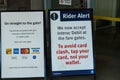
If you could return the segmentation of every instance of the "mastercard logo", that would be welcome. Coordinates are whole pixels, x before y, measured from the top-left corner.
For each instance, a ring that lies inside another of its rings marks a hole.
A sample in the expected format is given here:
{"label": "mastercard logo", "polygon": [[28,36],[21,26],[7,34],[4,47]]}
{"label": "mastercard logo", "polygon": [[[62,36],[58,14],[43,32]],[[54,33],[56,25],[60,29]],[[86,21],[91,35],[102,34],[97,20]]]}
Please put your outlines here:
{"label": "mastercard logo", "polygon": [[28,48],[21,48],[21,54],[29,54],[30,53],[30,49]]}

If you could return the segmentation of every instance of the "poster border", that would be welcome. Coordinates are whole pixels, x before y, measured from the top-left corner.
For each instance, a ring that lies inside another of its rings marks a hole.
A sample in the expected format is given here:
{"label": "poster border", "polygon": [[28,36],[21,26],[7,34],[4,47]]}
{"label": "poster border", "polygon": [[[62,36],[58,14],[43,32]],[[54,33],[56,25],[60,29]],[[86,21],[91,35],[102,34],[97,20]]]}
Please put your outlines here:
{"label": "poster border", "polygon": [[[0,32],[1,30],[0,34],[0,42],[1,44],[1,38],[2,34],[1,33],[2,33],[1,28],[1,13],[4,12],[42,12],[43,14],[43,38],[44,44],[43,42],[44,46],[44,77],[22,77],[18,78],[20,77],[16,78],[2,78],[2,71],[1,73],[2,69],[1,67],[2,65],[1,61],[2,63],[2,55],[1,57],[2,53],[0,53],[0,79],[3,80],[3,79],[6,80],[17,80],[30,79],[38,79],[45,80],[46,78],[46,62],[47,62],[46,58],[47,52],[46,54],[47,50],[46,46],[47,48],[46,43],[47,45],[46,40],[46,23],[45,25],[46,21],[45,14],[45,10],[9,10],[3,11],[5,10],[1,11],[0,12]],[[0,52],[2,52],[2,45],[0,44]]]}

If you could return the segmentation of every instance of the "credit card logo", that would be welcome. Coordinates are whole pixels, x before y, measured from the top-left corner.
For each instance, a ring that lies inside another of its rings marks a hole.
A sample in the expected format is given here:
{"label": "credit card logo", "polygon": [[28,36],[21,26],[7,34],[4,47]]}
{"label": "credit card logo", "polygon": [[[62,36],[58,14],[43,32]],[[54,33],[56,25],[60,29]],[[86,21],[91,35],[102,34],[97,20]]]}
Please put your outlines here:
{"label": "credit card logo", "polygon": [[30,49],[28,48],[21,48],[21,54],[29,54],[30,53]]}
{"label": "credit card logo", "polygon": [[13,51],[14,54],[19,54],[19,48],[14,48]]}
{"label": "credit card logo", "polygon": [[12,54],[12,48],[6,48],[6,54]]}
{"label": "credit card logo", "polygon": [[35,54],[40,54],[40,48],[31,48],[32,52],[30,53]]}

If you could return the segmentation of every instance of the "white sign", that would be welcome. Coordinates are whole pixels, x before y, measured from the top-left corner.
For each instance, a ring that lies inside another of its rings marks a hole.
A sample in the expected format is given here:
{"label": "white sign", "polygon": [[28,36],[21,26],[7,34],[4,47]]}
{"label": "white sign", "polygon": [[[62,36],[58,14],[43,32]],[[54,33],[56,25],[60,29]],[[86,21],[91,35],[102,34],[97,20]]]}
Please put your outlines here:
{"label": "white sign", "polygon": [[94,74],[94,67],[93,54],[93,50],[92,33],[92,19],[90,15],[91,15],[91,10],[63,10],[59,11],[50,11],[50,24],[51,30],[50,28],[51,36],[51,48],[52,70],[52,74],[53,76],[64,75],[71,75],[88,74]]}
{"label": "white sign", "polygon": [[2,59],[1,68],[1,77],[4,78],[21,78],[38,77],[44,77],[45,71],[44,71],[45,66],[44,61],[44,27],[44,19],[43,15],[44,15],[43,11],[37,11],[35,12],[1,12],[1,40],[2,50],[1,55]]}
{"label": "white sign", "polygon": [[59,0],[59,4],[62,5],[71,5],[72,4],[72,0]]}

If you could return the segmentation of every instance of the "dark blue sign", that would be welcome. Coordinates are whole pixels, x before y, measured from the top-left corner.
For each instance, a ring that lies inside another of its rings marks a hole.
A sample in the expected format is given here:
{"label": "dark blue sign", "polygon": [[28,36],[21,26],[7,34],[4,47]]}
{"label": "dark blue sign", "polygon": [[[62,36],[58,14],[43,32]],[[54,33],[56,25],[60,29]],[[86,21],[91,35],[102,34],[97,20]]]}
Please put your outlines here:
{"label": "dark blue sign", "polygon": [[84,21],[91,20],[92,15],[91,17],[92,11],[90,10],[63,10],[61,11],[60,12],[60,17],[61,21]]}
{"label": "dark blue sign", "polygon": [[77,70],[65,71],[54,71],[52,72],[52,76],[63,76],[74,75],[72,74],[76,75],[80,75],[85,74],[87,75],[90,74],[94,74],[94,70],[93,69],[91,70]]}

